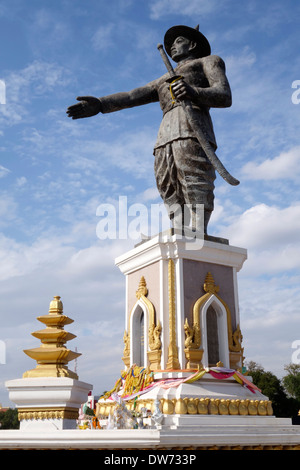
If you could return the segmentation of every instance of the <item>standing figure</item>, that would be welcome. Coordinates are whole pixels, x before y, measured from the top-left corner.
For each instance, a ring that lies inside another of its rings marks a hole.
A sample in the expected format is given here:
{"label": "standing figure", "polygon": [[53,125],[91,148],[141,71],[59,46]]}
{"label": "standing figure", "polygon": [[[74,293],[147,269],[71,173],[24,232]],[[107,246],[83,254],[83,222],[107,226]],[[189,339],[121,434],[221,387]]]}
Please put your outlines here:
{"label": "standing figure", "polygon": [[167,74],[131,91],[117,93],[99,98],[84,95],[76,99],[81,102],[68,108],[67,114],[74,119],[89,117],[100,113],[104,114],[159,101],[163,115],[154,149],[154,166],[157,188],[167,208],[180,207],[183,211],[168,212],[175,228],[177,216],[182,223],[184,206],[188,205],[193,230],[203,232],[203,227],[198,226],[197,205],[201,204],[204,209],[204,234],[207,234],[207,225],[214,207],[214,191],[215,169],[194,132],[181,104],[185,100],[189,100],[192,105],[194,117],[201,126],[202,132],[214,152],[217,146],[209,110],[213,107],[219,108],[232,106],[231,91],[225,72],[225,64],[220,57],[211,54],[210,43],[198,29],[185,26],[174,26],[167,31],[164,38],[164,45],[167,53],[177,65],[175,72],[179,78],[170,84],[169,75]]}

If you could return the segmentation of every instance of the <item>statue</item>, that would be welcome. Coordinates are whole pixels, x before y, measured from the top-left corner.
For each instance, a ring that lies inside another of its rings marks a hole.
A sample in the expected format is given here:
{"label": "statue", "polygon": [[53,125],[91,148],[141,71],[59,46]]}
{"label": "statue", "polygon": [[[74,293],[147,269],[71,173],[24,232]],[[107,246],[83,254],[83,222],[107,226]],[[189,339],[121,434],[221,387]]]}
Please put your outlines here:
{"label": "statue", "polygon": [[[73,119],[86,118],[100,113],[104,114],[159,101],[163,113],[163,117],[154,148],[154,169],[158,191],[166,206],[171,209],[169,215],[174,227],[183,227],[184,208],[188,207],[192,229],[207,236],[208,223],[214,208],[214,181],[216,177],[215,170],[217,170],[225,180],[234,185],[239,184],[225,169],[214,153],[217,145],[209,111],[211,107],[230,107],[232,102],[230,87],[225,72],[225,64],[221,58],[211,54],[210,44],[198,27],[174,26],[167,31],[164,38],[164,45],[168,54],[177,65],[175,72],[165,55],[161,52],[169,73],[129,92],[122,92],[98,98],[90,96],[81,96],[76,99],[80,102],[67,108],[67,114]],[[202,220],[197,216],[197,207],[200,203],[204,209],[204,216]],[[181,210],[171,210],[177,207]]]}

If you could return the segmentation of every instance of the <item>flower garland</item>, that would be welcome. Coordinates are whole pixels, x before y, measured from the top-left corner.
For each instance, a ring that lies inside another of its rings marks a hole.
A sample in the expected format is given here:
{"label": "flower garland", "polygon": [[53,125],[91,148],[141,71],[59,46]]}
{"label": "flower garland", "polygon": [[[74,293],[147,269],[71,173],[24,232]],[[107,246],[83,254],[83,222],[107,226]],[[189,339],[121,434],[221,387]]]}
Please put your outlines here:
{"label": "flower garland", "polygon": [[217,379],[222,380],[233,377],[239,384],[245,387],[253,393],[260,390],[241,373],[235,370],[222,367],[205,368],[198,371],[188,377],[175,379],[167,379],[154,382],[154,374],[147,368],[138,367],[134,365],[127,371],[123,372],[112,390],[104,394],[101,398],[115,400],[116,394],[121,391],[120,397],[127,401],[135,398],[147,392],[151,389],[158,386],[166,390],[180,385],[184,383],[193,383],[199,380],[207,373]]}

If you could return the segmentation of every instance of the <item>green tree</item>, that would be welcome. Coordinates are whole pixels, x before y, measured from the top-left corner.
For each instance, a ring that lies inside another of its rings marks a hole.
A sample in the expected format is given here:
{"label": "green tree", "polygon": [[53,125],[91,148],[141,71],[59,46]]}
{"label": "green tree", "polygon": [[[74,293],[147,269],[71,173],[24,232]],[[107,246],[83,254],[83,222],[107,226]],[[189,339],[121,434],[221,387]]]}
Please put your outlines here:
{"label": "green tree", "polygon": [[271,400],[273,409],[274,415],[278,417],[291,417],[298,414],[299,406],[299,402],[295,399],[286,395],[285,390],[280,380],[272,373],[264,370],[262,366],[252,361],[246,364],[248,373],[252,378],[254,383],[261,391],[261,392]]}
{"label": "green tree", "polygon": [[289,396],[293,397],[295,399],[299,402],[299,409],[300,407],[300,364],[297,364],[291,363],[287,365],[283,368],[289,373],[287,375],[283,377],[282,382],[285,389]]}
{"label": "green tree", "polygon": [[1,430],[6,429],[19,429],[18,410],[16,409],[9,408],[8,410],[4,412],[0,412],[0,423],[1,427],[0,428]]}

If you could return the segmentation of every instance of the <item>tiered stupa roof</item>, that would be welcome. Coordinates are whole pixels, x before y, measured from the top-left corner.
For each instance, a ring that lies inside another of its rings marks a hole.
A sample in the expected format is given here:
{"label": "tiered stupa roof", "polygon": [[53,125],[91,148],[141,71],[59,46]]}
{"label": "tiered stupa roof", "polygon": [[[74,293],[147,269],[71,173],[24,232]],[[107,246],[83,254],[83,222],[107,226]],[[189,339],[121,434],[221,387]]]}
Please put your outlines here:
{"label": "tiered stupa roof", "polygon": [[66,342],[76,337],[76,336],[64,330],[64,326],[73,322],[69,317],[63,314],[63,304],[59,296],[55,296],[50,303],[48,315],[40,316],[36,318],[47,326],[46,328],[32,333],[33,336],[41,340],[41,346],[33,349],[24,350],[25,354],[38,362],[36,368],[28,371],[23,374],[23,378],[32,377],[66,377],[78,379],[77,374],[68,369],[67,364],[82,354],[69,350],[65,345]]}

